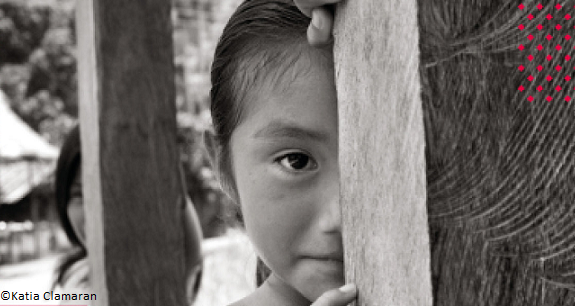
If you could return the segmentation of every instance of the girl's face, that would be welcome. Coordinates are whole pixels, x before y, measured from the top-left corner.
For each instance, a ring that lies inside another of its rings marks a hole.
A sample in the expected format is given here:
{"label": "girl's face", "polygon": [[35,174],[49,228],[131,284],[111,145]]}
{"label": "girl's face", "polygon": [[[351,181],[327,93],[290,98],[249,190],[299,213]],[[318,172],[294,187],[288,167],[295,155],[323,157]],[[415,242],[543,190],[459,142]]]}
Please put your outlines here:
{"label": "girl's face", "polygon": [[[260,256],[271,269],[273,278],[296,294],[300,294],[312,301],[318,298],[324,291],[343,285],[344,281],[343,253],[339,199],[338,140],[337,102],[332,69],[326,58],[309,58],[303,57],[280,78],[277,88],[270,84],[265,84],[249,97],[245,115],[231,137],[231,155],[235,182],[247,232]],[[296,71],[298,74],[294,81],[293,75]]]}

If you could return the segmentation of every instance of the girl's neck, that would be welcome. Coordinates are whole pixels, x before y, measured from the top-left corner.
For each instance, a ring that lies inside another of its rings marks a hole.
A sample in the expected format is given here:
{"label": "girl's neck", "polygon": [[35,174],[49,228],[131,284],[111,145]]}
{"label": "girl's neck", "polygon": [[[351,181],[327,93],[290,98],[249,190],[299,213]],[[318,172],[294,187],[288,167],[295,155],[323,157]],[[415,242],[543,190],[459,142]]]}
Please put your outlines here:
{"label": "girl's neck", "polygon": [[254,306],[308,306],[312,303],[304,297],[296,290],[272,273],[265,282],[250,295],[244,299],[230,306],[241,306],[245,305]]}
{"label": "girl's neck", "polygon": [[[286,306],[307,306],[311,304],[309,300],[308,300],[292,287],[275,275],[273,272],[264,283],[262,286],[267,291],[269,291],[270,297],[273,301],[277,301],[277,305]],[[275,305],[274,303],[269,305]]]}

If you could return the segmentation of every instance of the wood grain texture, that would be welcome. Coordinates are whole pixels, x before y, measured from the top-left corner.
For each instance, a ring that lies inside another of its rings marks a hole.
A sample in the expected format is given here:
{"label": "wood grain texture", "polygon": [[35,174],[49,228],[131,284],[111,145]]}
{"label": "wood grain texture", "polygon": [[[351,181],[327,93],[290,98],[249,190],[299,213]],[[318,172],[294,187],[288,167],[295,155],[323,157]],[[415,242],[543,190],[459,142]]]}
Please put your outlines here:
{"label": "wood grain texture", "polygon": [[176,144],[176,130],[172,35],[170,15],[170,1],[158,0],[135,1],[127,0],[81,0],[78,5],[78,15],[80,107],[85,204],[87,211],[88,252],[91,262],[93,291],[98,294],[98,305],[185,305],[183,224],[181,213],[184,201],[178,169],[179,162]]}
{"label": "wood grain texture", "polygon": [[358,305],[365,306],[388,305],[415,306],[428,306],[432,304],[429,240],[426,207],[426,192],[423,120],[418,69],[419,60],[417,26],[417,6],[415,0],[390,1],[367,0],[363,1],[349,1],[338,7],[335,31],[335,56],[339,111],[341,194],[347,281],[357,283],[359,290]]}

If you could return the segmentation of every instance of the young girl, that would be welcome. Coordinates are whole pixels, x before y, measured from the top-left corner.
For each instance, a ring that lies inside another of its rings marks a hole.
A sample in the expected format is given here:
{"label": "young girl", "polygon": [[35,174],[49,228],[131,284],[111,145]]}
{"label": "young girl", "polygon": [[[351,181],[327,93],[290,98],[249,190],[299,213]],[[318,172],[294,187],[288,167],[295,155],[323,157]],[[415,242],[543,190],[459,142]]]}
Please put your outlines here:
{"label": "young girl", "polygon": [[265,282],[252,294],[232,305],[261,305],[288,306],[312,305],[317,306],[346,305],[356,298],[356,287],[351,284],[344,286],[344,273],[338,179],[338,160],[337,105],[333,69],[332,46],[321,48],[310,47],[306,40],[306,30],[310,20],[288,1],[253,0],[244,2],[230,19],[217,46],[212,71],[211,108],[215,134],[205,134],[206,144],[224,190],[240,207],[247,232],[260,258],[272,272]]}
{"label": "young girl", "polygon": [[[74,249],[65,256],[57,268],[55,280],[53,286],[53,290],[75,293],[86,292],[90,290],[90,271],[87,259],[88,254],[85,244],[86,240],[84,202],[82,187],[81,151],[79,126],[76,126],[68,135],[62,147],[57,165],[55,185],[57,209],[62,226]],[[186,272],[186,290],[188,305],[192,305],[200,286],[202,267],[201,242],[202,234],[198,218],[190,200],[183,209],[185,232]]]}

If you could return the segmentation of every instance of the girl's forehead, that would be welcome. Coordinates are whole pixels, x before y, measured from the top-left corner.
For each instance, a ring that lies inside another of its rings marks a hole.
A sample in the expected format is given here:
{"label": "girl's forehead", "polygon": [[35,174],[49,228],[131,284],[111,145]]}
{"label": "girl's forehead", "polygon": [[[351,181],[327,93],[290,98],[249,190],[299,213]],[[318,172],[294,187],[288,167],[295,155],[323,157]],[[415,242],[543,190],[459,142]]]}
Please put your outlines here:
{"label": "girl's forehead", "polygon": [[[337,104],[333,72],[319,62],[310,62],[306,65],[305,61],[299,61],[296,65],[292,66],[276,79],[269,78],[264,80],[249,95],[242,119],[238,127],[249,134],[255,137],[259,130],[266,130],[265,126],[277,126],[270,123],[277,122],[287,123],[293,127],[310,130],[321,131],[325,134],[333,127],[337,128]],[[241,127],[249,128],[249,133]],[[271,135],[279,135],[277,132]]]}
{"label": "girl's forehead", "polygon": [[252,71],[252,74],[244,74],[243,78],[247,78],[250,80],[244,80],[241,84],[249,84],[245,89],[245,98],[240,104],[247,112],[257,106],[253,101],[259,100],[263,97],[283,96],[292,93],[294,88],[302,85],[300,81],[315,78],[325,78],[333,81],[334,77],[334,68],[332,52],[307,46],[306,47],[294,46],[293,50],[287,52],[282,56],[276,56],[272,58],[266,58],[257,56],[246,61],[246,71]]}

